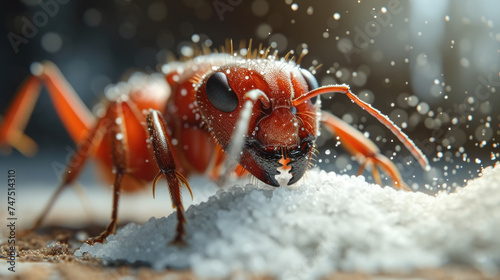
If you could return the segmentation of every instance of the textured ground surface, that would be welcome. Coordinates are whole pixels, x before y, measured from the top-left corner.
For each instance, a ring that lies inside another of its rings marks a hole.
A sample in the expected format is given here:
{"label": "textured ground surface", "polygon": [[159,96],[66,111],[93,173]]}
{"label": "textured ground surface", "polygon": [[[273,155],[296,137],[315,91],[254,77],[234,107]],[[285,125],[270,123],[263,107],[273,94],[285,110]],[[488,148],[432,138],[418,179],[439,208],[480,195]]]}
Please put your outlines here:
{"label": "textured ground surface", "polygon": [[206,202],[190,207],[187,211],[187,246],[182,248],[167,245],[173,237],[175,225],[175,216],[158,219],[152,219],[143,225],[129,224],[108,239],[107,243],[93,246],[83,245],[77,255],[87,252],[104,260],[118,260],[130,263],[148,263],[158,270],[165,267],[190,268],[199,276],[225,277],[241,270],[248,271],[258,274],[268,274],[284,279],[296,277],[304,279],[317,278],[338,271],[359,271],[374,273],[398,271],[409,272],[415,269],[440,267],[447,264],[467,264],[478,268],[487,273],[495,273],[500,259],[500,167],[484,170],[484,175],[453,194],[441,194],[434,197],[419,193],[404,192],[369,184],[359,177],[340,176],[315,170],[310,172],[308,180],[296,189],[279,188],[273,191],[257,189],[252,185],[221,190]]}

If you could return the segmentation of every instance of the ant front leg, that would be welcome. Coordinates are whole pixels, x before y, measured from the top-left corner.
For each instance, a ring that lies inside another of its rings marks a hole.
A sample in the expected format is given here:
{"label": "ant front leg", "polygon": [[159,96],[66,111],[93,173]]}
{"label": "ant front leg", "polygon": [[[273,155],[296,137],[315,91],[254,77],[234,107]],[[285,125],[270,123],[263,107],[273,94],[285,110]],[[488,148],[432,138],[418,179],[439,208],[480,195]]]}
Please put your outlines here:
{"label": "ant front leg", "polygon": [[151,109],[147,116],[147,124],[150,135],[155,157],[160,171],[154,179],[153,188],[153,196],[154,194],[156,182],[163,176],[166,178],[173,208],[177,210],[177,218],[178,222],[175,236],[172,243],[181,245],[184,244],[183,236],[185,232],[184,225],[185,222],[184,209],[181,198],[181,184],[187,187],[193,199],[193,195],[190,187],[184,176],[176,170],[175,162],[170,145],[170,136],[168,135],[164,120],[160,112]]}
{"label": "ant front leg", "polygon": [[[127,138],[126,129],[124,122],[125,117],[123,109],[126,104],[116,100],[115,102],[111,103],[104,118],[111,124],[109,136],[111,141],[112,159],[115,177],[113,185],[113,198],[111,220],[103,232],[98,236],[93,238],[89,238],[86,242],[90,244],[101,243],[111,234],[115,233],[118,221],[118,204],[121,191],[121,187],[124,175],[127,174],[127,165],[128,149],[125,142]],[[123,121],[115,121],[119,119]]]}
{"label": "ant front leg", "polygon": [[321,116],[321,122],[331,133],[338,136],[344,148],[352,154],[361,159],[361,165],[357,175],[361,175],[368,164],[372,164],[372,173],[377,184],[382,185],[378,168],[382,168],[393,181],[394,186],[399,189],[401,188],[410,192],[410,189],[404,182],[397,168],[392,161],[380,153],[380,151],[377,146],[360,132],[345,122],[328,112],[322,111]]}

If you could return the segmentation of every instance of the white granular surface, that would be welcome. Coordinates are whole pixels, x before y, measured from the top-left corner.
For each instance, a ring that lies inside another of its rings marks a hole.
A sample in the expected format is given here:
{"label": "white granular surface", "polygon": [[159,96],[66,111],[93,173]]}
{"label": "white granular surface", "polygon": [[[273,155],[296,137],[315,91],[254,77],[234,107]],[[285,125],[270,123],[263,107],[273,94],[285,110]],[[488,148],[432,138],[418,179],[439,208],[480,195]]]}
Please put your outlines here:
{"label": "white granular surface", "polygon": [[258,189],[252,185],[221,190],[201,204],[193,205],[187,209],[187,247],[177,247],[169,244],[173,237],[176,223],[175,214],[159,219],[153,218],[143,225],[129,224],[107,239],[105,244],[83,245],[77,255],[87,252],[104,260],[148,263],[156,269],[171,268],[190,268],[200,277],[225,277],[241,271],[271,275],[284,279],[314,279],[339,270],[372,272],[387,271],[406,271],[423,267],[435,267],[451,263],[469,264],[489,273],[495,273],[500,261],[500,165],[483,170],[483,176],[470,182],[464,187],[451,194],[442,193],[436,196],[395,190],[389,187],[382,188],[373,184],[366,183],[362,177],[342,176],[313,169],[296,189],[278,188],[273,191]]}

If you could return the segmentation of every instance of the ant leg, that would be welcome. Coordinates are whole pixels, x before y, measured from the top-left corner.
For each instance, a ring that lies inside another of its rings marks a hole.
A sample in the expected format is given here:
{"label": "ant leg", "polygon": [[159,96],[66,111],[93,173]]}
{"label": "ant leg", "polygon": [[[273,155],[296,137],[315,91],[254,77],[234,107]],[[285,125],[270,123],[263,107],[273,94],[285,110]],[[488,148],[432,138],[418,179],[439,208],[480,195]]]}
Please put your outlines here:
{"label": "ant leg", "polygon": [[193,195],[190,187],[186,179],[181,173],[177,171],[171,148],[169,144],[170,140],[170,136],[168,135],[164,120],[160,112],[151,109],[147,116],[147,124],[157,164],[161,171],[155,177],[153,185],[153,194],[154,196],[155,186],[157,182],[162,176],[166,177],[168,187],[172,203],[173,208],[177,210],[177,224],[176,233],[172,243],[180,245],[184,244],[183,236],[185,232],[184,225],[185,222],[184,209],[181,198],[181,184],[187,187],[192,197]]}
{"label": "ant leg", "polygon": [[17,149],[25,155],[30,156],[36,153],[36,143],[23,133],[28,120],[32,113],[39,95],[42,82],[48,90],[49,95],[56,110],[67,131],[75,142],[78,143],[85,139],[92,127],[95,120],[92,114],[86,107],[55,65],[50,62],[46,61],[42,63],[33,63],[31,69],[33,74],[24,81],[20,88],[18,93],[7,111],[4,119],[0,127],[0,145],[11,146]]}
{"label": "ant leg", "polygon": [[409,187],[404,182],[396,166],[386,157],[381,154],[377,146],[360,132],[348,124],[337,117],[322,110],[321,119],[322,124],[331,132],[339,137],[343,147],[353,155],[361,159],[361,164],[358,175],[362,173],[365,167],[369,163],[373,163],[372,172],[375,180],[379,185],[381,184],[380,175],[376,167],[381,167],[391,178],[396,188],[402,188],[409,191]]}
{"label": "ant leg", "polygon": [[41,83],[38,78],[31,76],[26,79],[22,84],[16,97],[9,107],[4,117],[4,119],[0,127],[0,146],[13,147],[26,156],[33,156],[37,150],[37,146],[34,141],[23,133],[23,132],[32,113],[35,105],[40,93]]}
{"label": "ant leg", "polygon": [[[403,189],[407,191],[411,191],[410,187],[404,182],[400,174],[400,173],[395,165],[391,160],[384,156],[378,153],[375,157],[375,164],[374,168],[378,166],[379,167],[392,178],[394,186],[399,189],[399,188]],[[377,176],[380,177],[380,175],[378,175],[378,170],[377,172]],[[374,175],[375,177],[375,172]]]}
{"label": "ant leg", "polygon": [[[361,164],[356,175],[357,176],[361,176],[363,173],[365,169],[368,164],[372,163],[373,160],[371,158],[367,158],[365,157],[361,162]],[[381,180],[379,171],[377,166],[376,165],[372,167],[372,173],[374,180],[378,185],[382,185],[382,181]]]}
{"label": "ant leg", "polygon": [[93,152],[93,148],[99,143],[107,129],[105,119],[101,118],[93,129],[91,129],[86,138],[79,143],[77,149],[70,159],[65,171],[62,176],[62,181],[54,193],[46,206],[35,221],[34,225],[29,229],[22,232],[20,236],[24,236],[34,231],[40,227],[43,221],[50,211],[61,193],[76,180],[87,159]]}
{"label": "ant leg", "polygon": [[109,105],[105,119],[106,118],[111,125],[111,133],[107,134],[110,138],[111,142],[112,158],[115,177],[113,185],[113,194],[112,207],[111,220],[102,233],[98,236],[93,238],[89,238],[86,242],[90,244],[101,243],[111,234],[115,233],[118,222],[118,206],[122,182],[125,174],[127,174],[127,156],[128,158],[126,138],[127,140],[124,111],[123,113],[124,103],[119,101],[115,101]]}
{"label": "ant leg", "polygon": [[382,183],[380,175],[378,168],[379,167],[375,164],[372,168],[372,174],[374,178],[374,180],[378,185],[382,185]]}

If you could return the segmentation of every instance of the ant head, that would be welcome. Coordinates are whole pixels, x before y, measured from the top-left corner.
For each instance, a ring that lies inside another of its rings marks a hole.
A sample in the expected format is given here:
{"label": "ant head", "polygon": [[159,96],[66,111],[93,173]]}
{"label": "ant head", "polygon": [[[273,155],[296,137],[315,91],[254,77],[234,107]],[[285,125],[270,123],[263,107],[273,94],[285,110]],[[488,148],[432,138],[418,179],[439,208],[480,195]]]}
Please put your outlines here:
{"label": "ant head", "polygon": [[[253,105],[247,123],[248,124],[239,162],[248,171],[263,182],[276,186],[293,184],[300,179],[309,166],[315,139],[317,135],[319,122],[318,112],[320,103],[315,97],[295,105],[292,101],[303,96],[312,90],[318,87],[317,81],[309,71],[297,67],[294,63],[269,59],[239,60],[217,68],[203,78],[197,92],[197,100],[203,119],[212,135],[225,151],[232,140],[233,132],[242,118],[242,114],[245,102],[251,101]],[[287,173],[288,180],[282,180],[278,178],[284,168]],[[258,95],[254,100],[248,95],[257,91]]]}

